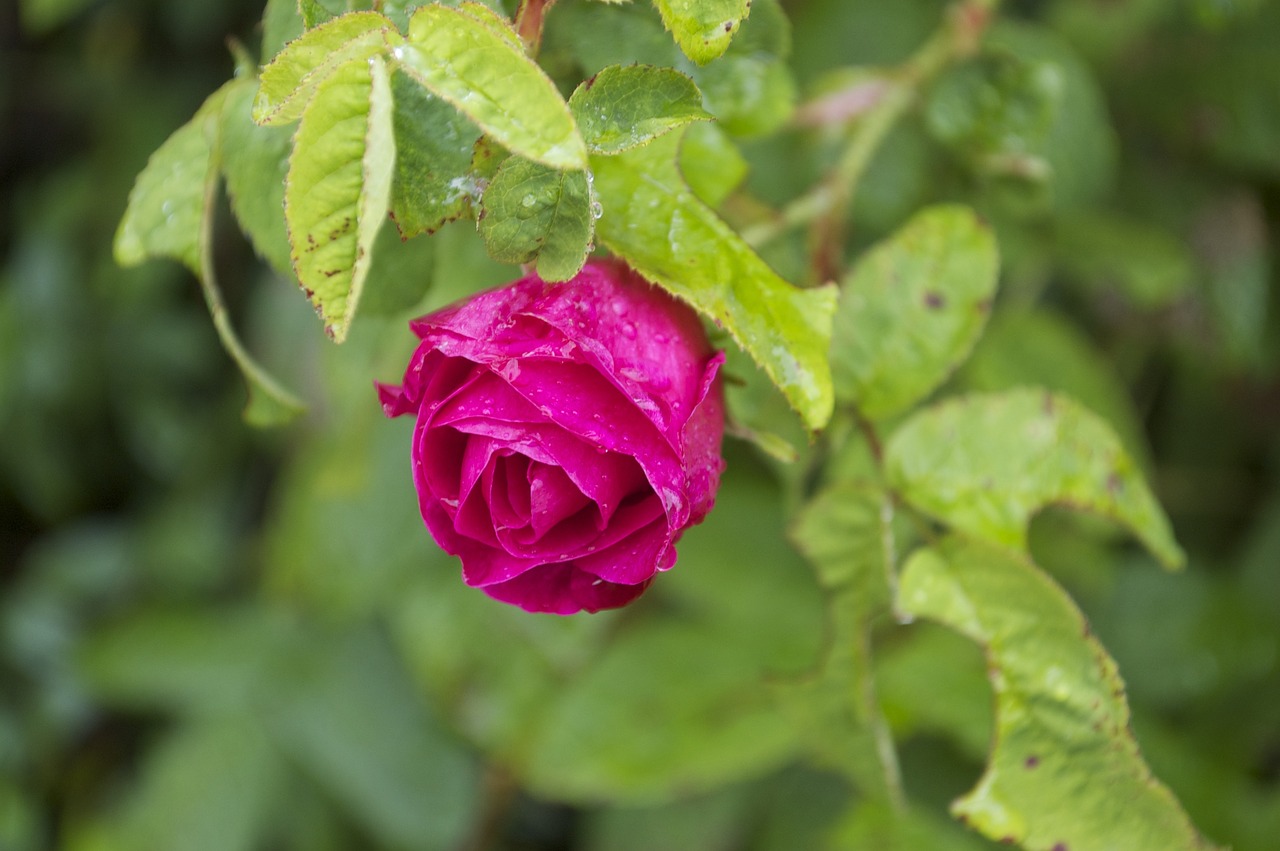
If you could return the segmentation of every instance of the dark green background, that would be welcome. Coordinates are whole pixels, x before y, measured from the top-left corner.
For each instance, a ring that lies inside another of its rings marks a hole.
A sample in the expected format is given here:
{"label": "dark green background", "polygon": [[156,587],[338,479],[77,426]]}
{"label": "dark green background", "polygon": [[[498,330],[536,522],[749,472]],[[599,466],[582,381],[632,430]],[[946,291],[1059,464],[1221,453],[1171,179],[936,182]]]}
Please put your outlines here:
{"label": "dark green background", "polygon": [[[0,849],[349,848],[806,849],[857,800],[836,776],[795,762],[760,689],[734,689],[803,673],[815,661],[823,629],[817,586],[784,541],[785,509],[768,465],[734,440],[719,508],[681,547],[681,565],[632,611],[570,620],[522,615],[464,588],[420,527],[407,466],[409,423],[382,421],[370,381],[394,379],[412,342],[400,317],[361,316],[343,348],[328,345],[298,292],[262,268],[224,215],[215,257],[236,322],[255,351],[313,403],[308,417],[285,431],[252,432],[239,421],[244,388],[215,338],[195,281],[174,263],[119,270],[109,248],[131,184],[149,154],[233,71],[228,35],[256,50],[257,2],[29,1],[0,11],[0,634]],[[858,191],[851,234],[863,246],[931,200],[968,200],[995,224],[1006,264],[990,334],[953,387],[995,388],[1032,381],[1063,387],[1109,418],[1147,465],[1191,562],[1183,574],[1164,574],[1122,537],[1054,511],[1035,523],[1032,549],[1079,601],[1128,682],[1136,732],[1150,763],[1209,837],[1243,851],[1272,849],[1280,827],[1280,365],[1275,257],[1280,210],[1280,6],[1266,0],[1063,0],[1010,3],[992,41],[1011,56],[1049,63],[1063,94],[1047,126],[1020,70],[988,69],[1016,92],[959,121],[946,102],[973,82],[954,74],[892,135]],[[914,630],[935,653],[900,657],[883,673],[886,710],[899,731],[908,793],[934,816],[979,776],[987,720],[977,651],[919,626],[886,628],[887,647]],[[793,68],[803,93],[832,67],[900,61],[935,27],[944,4],[919,0],[793,0]],[[421,252],[432,304],[507,277],[465,224],[449,227]],[[753,194],[776,203],[801,192],[824,153],[821,142],[788,131],[747,142]],[[1051,190],[991,168],[991,155],[1031,150],[1053,166]],[[550,15],[546,64],[570,63],[555,33],[557,10]],[[781,244],[770,258],[784,270],[796,258]],[[845,847],[878,847],[851,835]]]}

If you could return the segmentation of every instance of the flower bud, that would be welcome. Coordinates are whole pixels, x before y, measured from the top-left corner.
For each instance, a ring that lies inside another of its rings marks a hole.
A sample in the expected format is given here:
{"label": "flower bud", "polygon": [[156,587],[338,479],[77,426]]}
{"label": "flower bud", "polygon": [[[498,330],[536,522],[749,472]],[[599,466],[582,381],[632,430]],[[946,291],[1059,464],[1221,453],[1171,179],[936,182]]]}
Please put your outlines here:
{"label": "flower bud", "polygon": [[532,611],[564,614],[621,607],[639,596],[657,574],[676,564],[676,542],[686,528],[700,522],[712,507],[722,468],[723,399],[717,376],[725,355],[713,351],[694,312],[619,263],[593,260],[570,282],[552,285],[533,275],[412,322],[421,342],[411,359],[401,387],[378,386],[387,416],[416,415],[411,464],[424,522],[442,549],[461,558],[464,581],[495,598]]}

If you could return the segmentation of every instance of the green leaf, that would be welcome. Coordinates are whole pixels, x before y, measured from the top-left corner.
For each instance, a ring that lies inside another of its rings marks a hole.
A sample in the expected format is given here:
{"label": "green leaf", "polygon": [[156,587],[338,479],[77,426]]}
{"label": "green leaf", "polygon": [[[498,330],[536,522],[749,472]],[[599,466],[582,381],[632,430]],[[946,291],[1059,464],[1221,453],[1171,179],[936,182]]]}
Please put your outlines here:
{"label": "green leaf", "polygon": [[993,233],[967,207],[947,205],[923,209],[891,237],[871,248],[844,279],[834,322],[831,366],[838,400],[856,405],[862,414],[872,419],[883,419],[906,410],[940,385],[970,350],[984,328],[998,277],[998,254]]}
{"label": "green leaf", "polygon": [[1055,107],[1043,141],[1043,155],[1052,176],[1052,198],[1054,209],[1063,210],[1083,207],[1104,197],[1115,178],[1117,154],[1115,132],[1110,124],[1107,105],[1100,87],[1091,70],[1070,44],[1046,27],[1019,22],[1003,16],[988,31],[987,50],[1006,52],[1041,69],[1037,73],[1056,76]]}
{"label": "green leaf", "polygon": [[250,851],[263,846],[272,827],[273,816],[286,785],[288,768],[257,720],[246,713],[191,719],[160,740],[146,755],[139,789],[126,803],[121,848],[180,848],[192,851]]}
{"label": "green leaf", "polygon": [[1018,386],[1035,385],[1069,396],[1108,421],[1129,453],[1147,469],[1149,452],[1138,413],[1114,362],[1093,344],[1080,328],[1058,314],[1044,310],[998,311],[958,376],[959,382],[965,389],[986,392],[1011,389]]}
{"label": "green leaf", "polygon": [[907,502],[959,530],[988,541],[1024,551],[1028,525],[1033,514],[1047,505],[1061,503],[1113,518],[1130,528],[1167,567],[1181,566],[1185,558],[1172,535],[1168,521],[1134,463],[1105,422],[1069,398],[1038,389],[1027,388],[995,394],[979,394],[953,399],[919,412],[901,426],[888,442],[885,462],[888,479]]}
{"label": "green leaf", "polygon": [[403,68],[435,95],[452,104],[510,151],[554,168],[581,169],[587,166],[587,151],[565,101],[541,68],[514,43],[494,28],[460,10],[432,4],[417,10],[410,22],[408,43],[392,52]]}
{"label": "green leaf", "polygon": [[207,120],[218,115],[229,90],[235,85],[231,82],[219,89],[205,101],[192,119],[177,130],[154,152],[132,189],[126,210],[115,235],[114,252],[116,261],[123,266],[135,266],[153,257],[168,257],[182,262],[196,275],[201,275],[200,238],[206,205],[205,194],[213,159],[213,143],[207,133]]}
{"label": "green leaf", "polygon": [[756,661],[709,627],[674,622],[639,626],[614,641],[603,658],[561,690],[554,711],[529,751],[528,783],[541,794],[581,801],[599,800],[604,797],[645,802],[712,788],[728,781],[781,764],[794,752],[796,731],[778,712],[762,681]]}
{"label": "green leaf", "polygon": [[235,218],[260,256],[266,259],[277,273],[286,278],[292,278],[289,243],[283,214],[284,190],[293,135],[292,129],[258,126],[250,116],[257,88],[251,80],[238,80],[229,88],[221,116],[221,157],[227,192]]}
{"label": "green leaf", "polygon": [[686,130],[680,152],[679,170],[696,196],[711,208],[718,208],[725,200],[744,180],[749,169],[746,159],[724,130],[712,123],[694,124]]}
{"label": "green leaf", "polygon": [[391,90],[387,68],[378,56],[367,62],[352,62],[340,67],[318,86],[296,133],[285,194],[285,206],[294,268],[301,286],[318,310],[330,336],[338,343],[346,337],[369,266],[371,247],[387,216],[394,160]]}
{"label": "green leaf", "polygon": [[680,175],[676,163],[682,132],[678,131],[615,157],[592,157],[596,193],[603,206],[603,217],[597,224],[599,239],[636,269],[723,326],[768,374],[811,430],[821,428],[831,416],[833,400],[827,356],[835,294],[833,287],[805,290],[791,286],[768,267],[732,229],[695,197]]}
{"label": "green leaf", "polygon": [[793,543],[815,566],[820,582],[827,588],[852,587],[864,611],[873,612],[886,608],[889,602],[888,567],[894,563],[894,536],[885,523],[885,517],[892,517],[892,505],[888,495],[870,483],[849,481],[838,483],[820,492],[797,516],[789,535]]}
{"label": "green leaf", "polygon": [[695,62],[704,64],[724,54],[737,30],[750,11],[752,0],[654,0],[664,24],[672,33],[685,55]]}
{"label": "green leaf", "polygon": [[867,796],[887,801],[895,794],[886,783],[886,768],[876,745],[874,728],[883,725],[871,675],[871,631],[873,620],[888,611],[896,544],[892,523],[893,507],[888,494],[871,483],[848,481],[825,490],[802,510],[791,530],[790,539],[815,567],[821,584],[834,591],[827,599],[827,644],[820,665],[810,676],[779,688],[778,693],[789,716],[806,737],[814,758],[822,765],[847,774]]}
{"label": "green leaf", "polygon": [[703,105],[729,133],[757,136],[779,127],[789,116],[795,101],[795,84],[785,59],[790,49],[790,26],[778,0],[754,0],[749,17],[723,57],[700,67],[686,60],[664,32],[661,20],[652,8],[634,3],[616,9],[581,3],[556,8],[556,45],[576,58],[589,75],[611,66],[634,64],[675,67],[690,75],[703,94]]}
{"label": "green leaf", "polygon": [[297,7],[305,29],[309,30],[332,19],[334,15],[318,0],[297,0]]}
{"label": "green leaf", "polygon": [[993,50],[949,70],[933,85],[924,108],[924,122],[930,133],[978,172],[1044,179],[1049,177],[1047,162],[1043,159],[1045,138],[1054,119],[1062,83],[1057,67],[1046,61],[1028,61],[1007,50]]}
{"label": "green leaf", "polygon": [[787,59],[791,48],[790,23],[778,0],[753,0],[750,17],[723,57],[707,65],[691,69],[692,76],[703,94],[706,107],[729,133],[742,136],[760,136],[777,130],[790,116],[796,101],[796,86]]}
{"label": "green leaf", "polygon": [[479,228],[491,257],[501,262],[525,263],[537,258],[537,272],[547,281],[567,281],[581,270],[590,247],[594,227],[589,184],[584,171],[560,171],[520,157],[512,157],[503,162],[484,193]]}
{"label": "green leaf", "polygon": [[303,404],[265,372],[244,349],[230,323],[215,280],[209,251],[222,145],[220,120],[224,105],[241,84],[232,80],[208,98],[192,120],[178,130],[155,152],[137,180],[115,238],[114,249],[117,262],[126,266],[136,265],[150,257],[171,257],[185,264],[200,280],[221,343],[242,371],[247,383],[249,398],[244,417],[250,424],[264,426],[286,423],[303,410]]}
{"label": "green leaf", "polygon": [[289,43],[261,72],[259,91],[253,106],[253,118],[256,123],[272,125],[290,123],[300,118],[321,83],[337,70],[348,64],[359,64],[399,42],[400,37],[388,18],[374,12],[356,12],[341,16],[308,30],[300,37]]}
{"label": "green leaf", "polygon": [[[991,695],[986,680],[986,665],[980,650],[956,633],[928,622],[919,622],[894,635],[894,640],[877,649],[874,676],[878,696],[896,737],[902,742],[919,734],[948,737],[968,759],[981,763],[989,750],[993,729]],[[946,694],[946,700],[936,699],[939,694]]]}
{"label": "green leaf", "polygon": [[258,607],[221,610],[160,609],[136,613],[98,632],[91,642],[85,642],[77,664],[91,691],[107,704],[145,711],[244,710],[265,671],[269,669],[276,649],[289,639],[288,627]]}
{"label": "green leaf", "polygon": [[688,797],[662,805],[643,807],[607,807],[587,814],[581,832],[585,839],[582,847],[598,851],[652,851],[656,849],[725,849],[734,847],[736,835],[741,831],[741,824],[751,809],[750,787],[743,785],[731,785],[702,796]]}
{"label": "green leaf", "polygon": [[823,851],[982,851],[991,847],[956,824],[921,808],[900,810],[885,804],[859,801],[850,807],[849,814],[830,833]]}
{"label": "green leaf", "polygon": [[394,227],[382,227],[374,243],[371,264],[363,289],[360,305],[361,317],[388,316],[399,317],[403,312],[420,304],[433,283],[438,241],[420,238],[403,240]]}
{"label": "green leaf", "polygon": [[653,139],[688,123],[713,118],[702,107],[702,97],[692,80],[674,69],[649,66],[613,66],[608,67],[578,86],[568,102],[589,151],[594,154],[615,154],[647,143]]}
{"label": "green leaf", "polygon": [[488,0],[484,3],[479,0],[451,0],[446,5],[455,6],[460,11],[484,25],[523,52],[524,48],[519,35],[514,28],[512,20],[506,16],[505,12],[501,7],[502,0]]}
{"label": "green leaf", "polygon": [[409,238],[424,233],[433,233],[446,223],[468,214],[481,190],[472,168],[473,152],[481,132],[450,104],[437,98],[404,73],[396,72],[392,77],[392,90],[395,103],[394,122],[396,157],[391,204],[393,218],[402,237]]}
{"label": "green leaf", "polygon": [[275,739],[296,764],[372,834],[377,847],[433,850],[459,847],[477,814],[479,771],[474,759],[438,722],[419,697],[398,658],[377,631],[348,629],[332,635],[314,634],[306,650],[279,671],[272,686],[270,725]]}
{"label": "green leaf", "polygon": [[987,652],[989,673],[996,699],[996,738],[986,771],[974,789],[952,805],[952,813],[990,838],[1035,850],[1121,848],[1127,851],[1173,851],[1211,847],[1197,833],[1171,793],[1155,779],[1141,757],[1129,727],[1129,711],[1115,663],[1091,634],[1083,616],[1065,593],[1028,560],[951,537],[934,548],[915,552],[903,570],[899,603],[909,613],[941,622],[980,644]]}
{"label": "green leaf", "polygon": [[268,63],[290,42],[302,35],[305,28],[296,0],[267,0],[262,21],[262,33],[261,59],[262,63]]}

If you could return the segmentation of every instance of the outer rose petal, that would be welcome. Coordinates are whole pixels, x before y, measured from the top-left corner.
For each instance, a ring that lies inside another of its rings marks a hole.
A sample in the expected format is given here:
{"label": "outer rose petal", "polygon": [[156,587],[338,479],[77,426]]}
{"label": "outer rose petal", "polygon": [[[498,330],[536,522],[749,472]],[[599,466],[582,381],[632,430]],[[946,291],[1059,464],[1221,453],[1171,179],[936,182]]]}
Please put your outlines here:
{"label": "outer rose petal", "polygon": [[651,578],[635,585],[616,584],[603,580],[568,563],[539,566],[505,583],[486,586],[483,590],[494,599],[514,604],[528,611],[567,615],[581,611],[594,612],[623,606],[637,598],[648,587]]}
{"label": "outer rose petal", "polygon": [[411,326],[421,339],[400,387],[377,386],[387,416],[415,413],[414,476],[424,520],[441,547],[462,559],[464,581],[498,599],[534,611],[569,613],[621,606],[638,596],[657,573],[675,565],[675,544],[685,528],[700,521],[711,508],[723,463],[718,452],[725,414],[717,374],[724,355],[712,351],[693,312],[617,263],[593,261],[571,282],[552,285],[532,276],[415,321]]}

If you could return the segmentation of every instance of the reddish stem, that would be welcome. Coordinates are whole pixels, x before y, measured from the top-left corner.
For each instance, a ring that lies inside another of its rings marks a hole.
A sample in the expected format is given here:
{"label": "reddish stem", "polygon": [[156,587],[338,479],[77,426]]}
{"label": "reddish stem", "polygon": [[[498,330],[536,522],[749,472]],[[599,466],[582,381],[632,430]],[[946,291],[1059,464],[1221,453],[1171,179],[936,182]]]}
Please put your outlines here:
{"label": "reddish stem", "polygon": [[525,47],[526,53],[531,57],[536,57],[539,49],[542,36],[544,17],[547,10],[554,4],[555,0],[521,0],[515,19],[515,26],[518,34]]}

